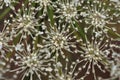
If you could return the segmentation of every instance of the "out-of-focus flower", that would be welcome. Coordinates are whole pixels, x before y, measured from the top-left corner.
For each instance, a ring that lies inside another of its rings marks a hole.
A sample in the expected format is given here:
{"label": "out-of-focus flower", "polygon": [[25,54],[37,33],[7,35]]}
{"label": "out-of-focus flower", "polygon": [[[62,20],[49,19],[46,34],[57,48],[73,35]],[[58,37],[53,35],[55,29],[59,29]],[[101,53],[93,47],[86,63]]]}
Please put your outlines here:
{"label": "out-of-focus flower", "polygon": [[[31,46],[27,44],[26,47],[25,49],[25,45],[22,51],[21,48],[19,52],[19,48],[15,53],[15,58],[11,59],[13,58],[10,58],[10,62],[13,62],[14,63],[16,67],[15,68],[10,70],[10,72],[15,72],[14,78],[17,78],[18,77],[22,80],[23,80],[27,77],[30,77],[30,80],[33,80],[34,76],[37,76],[36,80],[37,79],[41,80],[41,76],[45,75],[44,76],[48,73],[45,72],[51,69],[50,66],[51,66],[50,62],[52,61],[52,59],[48,59],[48,56],[47,58],[45,52],[44,54],[44,49],[39,50],[35,50],[31,49]],[[20,75],[20,78],[19,76],[17,75]]]}

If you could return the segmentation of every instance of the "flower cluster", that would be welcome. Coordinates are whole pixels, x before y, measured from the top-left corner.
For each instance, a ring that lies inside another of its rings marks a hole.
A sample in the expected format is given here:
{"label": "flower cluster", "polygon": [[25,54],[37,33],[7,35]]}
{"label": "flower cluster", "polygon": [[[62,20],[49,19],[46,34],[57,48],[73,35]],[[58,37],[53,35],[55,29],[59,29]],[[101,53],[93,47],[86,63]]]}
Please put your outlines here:
{"label": "flower cluster", "polygon": [[[59,55],[63,57],[64,58],[65,58],[65,54],[66,55],[63,50],[65,50],[71,53],[74,53],[75,51],[76,50],[72,51],[71,48],[77,49],[76,48],[76,43],[80,41],[78,40],[77,39],[75,43],[76,36],[74,35],[75,36],[71,36],[74,34],[75,30],[74,31],[70,31],[70,26],[65,26],[68,24],[58,24],[58,26],[56,22],[52,27],[52,25],[48,26],[46,26],[46,28],[43,34],[41,35],[40,35],[43,39],[42,43],[45,45],[43,46],[50,50],[51,54],[50,54],[51,56],[54,52],[57,57],[59,56]],[[38,48],[40,45],[41,44],[37,44]]]}
{"label": "flower cluster", "polygon": [[[33,39],[33,34],[37,34],[39,32],[36,28],[36,26],[40,25],[38,23],[39,19],[35,19],[35,17],[36,13],[32,11],[36,10],[34,8],[34,7],[25,8],[23,4],[23,8],[21,11],[19,8],[18,13],[16,12],[14,12],[16,16],[17,17],[12,19],[12,23],[9,24],[9,28],[11,31],[10,36],[12,37],[16,37],[20,35],[21,35],[21,40],[24,39],[26,39],[27,36],[31,36]],[[10,16],[11,17],[13,17],[12,13]]]}
{"label": "flower cluster", "polygon": [[[0,14],[0,20],[3,25],[4,26],[0,25],[0,80],[10,80],[8,79],[15,80],[111,80],[120,79],[120,37],[119,30],[115,27],[119,26],[120,18],[120,1],[118,0],[0,0],[0,5],[1,11],[6,11],[1,13]],[[2,22],[3,19],[3,24]]]}
{"label": "flower cluster", "polygon": [[77,14],[78,12],[77,6],[75,2],[73,1],[75,0],[68,1],[70,0],[59,0],[58,3],[58,4],[60,8],[55,11],[55,12],[61,14],[57,17],[63,18],[61,19],[65,19],[65,21],[70,23],[71,21],[72,23],[72,19],[74,19],[78,18],[79,14]]}
{"label": "flower cluster", "polygon": [[[80,46],[80,47],[82,51],[77,51],[81,53],[81,56],[79,57],[83,58],[79,61],[79,64],[83,65],[82,69],[86,69],[87,67],[86,74],[82,77],[84,78],[90,74],[92,74],[93,73],[94,79],[97,80],[99,75],[96,74],[96,68],[94,67],[97,67],[97,69],[104,73],[105,73],[108,71],[105,69],[109,67],[109,61],[112,61],[109,59],[112,59],[108,56],[111,54],[112,49],[107,47],[111,46],[110,42],[111,42],[108,38],[107,40],[105,36],[99,37],[95,38],[97,37],[92,36],[92,37],[89,41],[87,37],[86,39],[86,43],[82,44],[84,46]],[[101,67],[104,65],[106,67]],[[90,70],[92,70],[92,73],[91,72]],[[84,64],[82,63],[83,61],[84,63]]]}
{"label": "flower cluster", "polygon": [[16,47],[18,48],[15,48],[15,57],[10,59],[11,64],[13,62],[16,67],[17,68],[13,68],[13,69],[9,71],[11,72],[15,72],[14,78],[17,78],[18,74],[22,75],[19,77],[21,80],[24,80],[25,77],[28,76],[26,77],[30,76],[30,80],[33,80],[34,77],[32,77],[36,75],[39,80],[42,78],[40,77],[47,74],[45,71],[52,69],[50,67],[50,61],[52,61],[52,59],[49,59],[49,58],[44,55],[46,55],[43,49],[39,50],[34,50],[30,48],[32,47],[28,44],[26,44],[26,49],[24,45],[25,44],[20,44],[24,46],[19,47],[17,45]]}

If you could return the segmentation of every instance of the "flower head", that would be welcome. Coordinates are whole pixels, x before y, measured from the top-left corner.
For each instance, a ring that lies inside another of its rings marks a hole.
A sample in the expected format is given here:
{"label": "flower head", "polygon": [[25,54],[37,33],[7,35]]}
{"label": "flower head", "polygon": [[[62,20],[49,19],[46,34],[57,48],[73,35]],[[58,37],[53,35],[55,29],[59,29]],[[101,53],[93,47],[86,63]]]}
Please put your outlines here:
{"label": "flower head", "polygon": [[[43,43],[47,49],[49,49],[51,54],[55,53],[56,56],[60,56],[59,55],[63,57],[64,59],[65,57],[65,55],[63,50],[65,50],[71,52],[72,52],[71,48],[76,48],[76,41],[75,43],[76,36],[72,36],[74,32],[75,31],[70,31],[70,26],[67,26],[67,24],[55,24],[54,26],[50,25],[49,28],[47,27],[43,35],[40,36],[43,38]],[[38,46],[39,48],[39,43]],[[79,41],[78,39],[77,41]]]}
{"label": "flower head", "polygon": [[83,11],[81,9],[81,13],[80,14],[83,18],[82,22],[83,20],[86,24],[90,24],[89,25],[94,27],[95,30],[96,28],[99,29],[104,30],[103,27],[104,29],[107,25],[108,24],[112,24],[116,22],[113,22],[113,15],[111,15],[111,10],[112,12],[111,8],[111,4],[108,2],[103,1],[95,0],[93,2],[89,0],[85,1],[86,3],[86,5],[83,5],[83,9],[82,7]]}
{"label": "flower head", "polygon": [[21,39],[24,39],[29,36],[33,38],[34,36],[33,35],[37,34],[39,32],[36,28],[37,25],[38,27],[38,19],[35,18],[36,12],[35,14],[34,7],[29,6],[31,7],[29,9],[24,7],[24,6],[23,4],[23,9],[21,10],[19,9],[17,13],[15,11],[16,16],[17,17],[13,18],[12,14],[11,16],[13,19],[12,18],[12,23],[9,23],[9,28],[11,31],[11,35],[12,37],[16,37],[20,35],[21,35]]}
{"label": "flower head", "polygon": [[[81,46],[81,52],[80,50],[81,55],[80,59],[82,56],[83,59],[82,60],[81,58],[79,62],[81,64],[84,62],[82,69],[83,70],[87,68],[87,70],[85,74],[83,75],[85,76],[82,76],[83,79],[91,73],[90,71],[91,69],[94,76],[94,79],[97,80],[98,76],[97,78],[98,75],[96,75],[96,66],[101,72],[106,73],[107,71],[107,70],[109,63],[110,59],[109,55],[110,55],[112,50],[113,49],[109,48],[110,44],[110,40],[105,38],[106,37],[92,37],[92,39],[90,40],[86,39],[86,43],[83,43],[83,46]],[[103,65],[104,67],[104,68],[102,67]]]}
{"label": "flower head", "polygon": [[59,17],[63,19],[67,22],[72,22],[72,19],[74,19],[78,18],[78,12],[76,2],[73,0],[69,1],[71,0],[59,0],[58,3],[59,7],[56,12],[56,13],[60,13]]}
{"label": "flower head", "polygon": [[41,76],[45,75],[44,76],[48,73],[45,72],[49,69],[47,68],[50,68],[50,64],[49,62],[53,60],[49,59],[47,58],[49,57],[44,56],[47,54],[43,54],[44,52],[43,48],[42,50],[35,50],[31,49],[30,45],[27,44],[26,46],[26,50],[24,46],[23,49],[19,51],[19,49],[17,50],[15,54],[15,58],[12,59],[12,57],[10,61],[14,63],[16,67],[16,68],[10,70],[10,72],[15,72],[15,76],[14,74],[15,79],[19,74],[20,76],[19,78],[22,80],[23,80],[27,77],[30,77],[30,80],[31,80],[35,77],[32,76],[37,76],[37,78],[41,80]]}

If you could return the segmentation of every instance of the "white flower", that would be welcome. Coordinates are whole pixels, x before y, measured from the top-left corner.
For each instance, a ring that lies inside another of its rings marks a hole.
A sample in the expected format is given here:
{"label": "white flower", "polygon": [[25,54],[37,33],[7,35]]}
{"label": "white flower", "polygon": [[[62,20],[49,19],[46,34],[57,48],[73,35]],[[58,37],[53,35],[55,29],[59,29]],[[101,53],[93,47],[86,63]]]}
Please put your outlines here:
{"label": "white flower", "polygon": [[90,25],[91,26],[87,28],[91,29],[89,28],[93,27],[93,30],[97,31],[99,29],[103,31],[105,30],[103,29],[107,27],[107,24],[114,24],[117,22],[113,22],[113,17],[114,15],[110,12],[112,11],[111,8],[110,3],[107,3],[103,1],[93,0],[95,1],[91,2],[88,0],[87,0],[85,5],[83,3],[83,9],[82,7],[83,11],[81,9],[81,13],[80,14],[83,18],[82,22],[83,20],[85,23]]}
{"label": "white flower", "polygon": [[65,20],[65,21],[70,23],[72,20],[73,19],[77,19],[78,17],[78,13],[77,15],[78,12],[76,2],[73,1],[75,0],[69,1],[71,0],[64,0],[66,1],[60,0],[58,2],[59,7],[60,6],[57,10],[56,13],[60,13],[61,14],[57,17],[59,17]]}
{"label": "white flower", "polygon": [[[34,38],[34,35],[35,37],[38,32],[39,34],[39,32],[36,28],[37,25],[38,27],[38,19],[35,18],[36,13],[34,12],[34,8],[33,7],[29,7],[29,9],[28,9],[23,6],[22,8],[24,9],[22,10],[18,10],[17,14],[15,11],[16,16],[14,19],[12,15],[11,14],[12,20],[13,22],[9,24],[9,26],[7,27],[9,27],[11,31],[11,35],[12,37],[16,37],[20,35],[22,35],[19,37],[21,37],[19,42],[21,42],[21,40],[27,38],[29,36],[33,38]],[[20,12],[22,11],[23,13]]]}
{"label": "white flower", "polygon": [[[90,74],[91,74],[91,70],[92,71],[94,78],[94,80],[97,80],[98,79],[98,75],[96,75],[96,71],[95,66],[102,72],[105,73],[108,67],[110,59],[111,58],[107,56],[110,55],[112,49],[110,47],[109,49],[110,41],[108,38],[107,40],[105,36],[94,37],[94,36],[88,40],[88,38],[86,38],[86,42],[80,42],[84,44],[83,45],[79,47],[82,49],[79,51],[81,54],[80,60],[79,62],[82,66],[83,61],[84,63],[82,69],[82,70],[87,69],[84,76],[82,76],[83,79]],[[101,67],[104,65],[104,68]],[[82,58],[84,59],[81,59]]]}
{"label": "white flower", "polygon": [[[68,51],[72,53],[73,51],[70,49],[73,48],[76,50],[76,41],[75,43],[76,36],[72,36],[74,32],[75,31],[70,31],[70,26],[68,26],[65,24],[60,24],[60,22],[57,26],[57,24],[54,24],[54,26],[51,26],[47,29],[46,27],[45,33],[42,35],[41,36],[43,39],[43,44],[46,46],[43,46],[50,50],[51,55],[55,53],[56,56],[63,56],[61,57],[65,58],[65,55],[63,50],[64,50]],[[39,43],[38,46],[39,48]],[[78,39],[77,41],[79,41]]]}
{"label": "white flower", "polygon": [[[47,74],[46,71],[50,71],[50,64],[49,62],[53,60],[49,59],[46,57],[44,56],[46,55],[43,51],[39,50],[35,50],[31,49],[31,46],[30,48],[28,44],[26,45],[27,51],[24,46],[24,50],[22,51],[16,51],[15,56],[15,57],[13,60],[11,57],[10,61],[13,62],[14,62],[15,66],[18,66],[15,68],[10,70],[10,72],[15,72],[15,75],[22,80],[24,80],[25,77],[29,77],[30,75],[30,80],[33,80],[34,77],[32,76],[36,75],[37,76],[36,80],[37,79],[41,80],[41,76],[45,75],[44,76]],[[21,77],[17,76],[20,75],[21,75]],[[28,49],[29,47],[29,51]],[[15,78],[17,78],[16,76]]]}

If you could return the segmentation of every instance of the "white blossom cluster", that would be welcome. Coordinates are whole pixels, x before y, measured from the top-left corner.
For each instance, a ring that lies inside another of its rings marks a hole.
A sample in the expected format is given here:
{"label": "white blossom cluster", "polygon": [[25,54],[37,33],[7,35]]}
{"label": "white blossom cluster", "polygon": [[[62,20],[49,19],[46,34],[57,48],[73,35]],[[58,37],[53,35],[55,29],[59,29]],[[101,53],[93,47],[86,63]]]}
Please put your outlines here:
{"label": "white blossom cluster", "polygon": [[[120,34],[116,27],[120,22],[120,0],[0,0],[0,9],[1,7],[0,13],[0,21],[4,20],[4,23],[1,22],[3,25],[4,26],[0,25],[0,80],[58,80],[119,80],[120,78]],[[6,11],[2,13],[1,11]],[[6,14],[6,16],[3,15]],[[10,13],[9,11],[10,8]]]}

